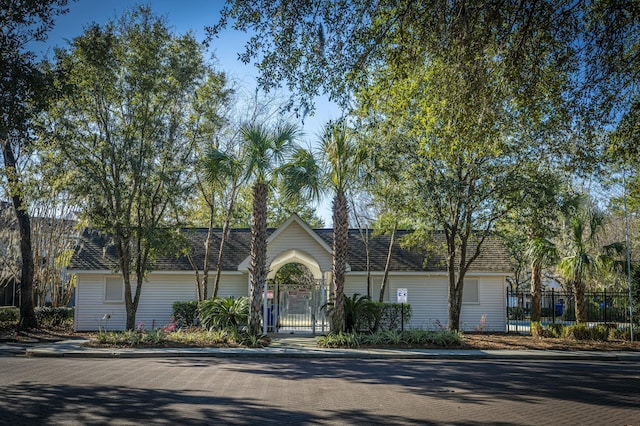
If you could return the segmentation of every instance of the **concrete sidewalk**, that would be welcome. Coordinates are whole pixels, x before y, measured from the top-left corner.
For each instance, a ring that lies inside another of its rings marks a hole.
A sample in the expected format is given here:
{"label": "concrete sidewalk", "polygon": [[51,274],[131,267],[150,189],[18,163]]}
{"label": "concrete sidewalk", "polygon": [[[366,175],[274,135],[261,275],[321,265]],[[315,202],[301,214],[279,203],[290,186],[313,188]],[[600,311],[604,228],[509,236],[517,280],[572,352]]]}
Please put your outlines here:
{"label": "concrete sidewalk", "polygon": [[22,346],[16,344],[0,343],[0,355],[7,356],[23,355],[34,357],[73,357],[96,358],[138,358],[151,357],[155,358],[178,357],[217,357],[232,358],[236,357],[253,358],[348,358],[371,359],[491,359],[568,360],[640,361],[640,352],[569,351],[541,350],[483,350],[431,349],[328,349],[316,347],[316,338],[308,337],[275,337],[269,347],[263,348],[93,348],[81,346],[88,340],[82,339],[72,339],[49,343],[41,343]]}

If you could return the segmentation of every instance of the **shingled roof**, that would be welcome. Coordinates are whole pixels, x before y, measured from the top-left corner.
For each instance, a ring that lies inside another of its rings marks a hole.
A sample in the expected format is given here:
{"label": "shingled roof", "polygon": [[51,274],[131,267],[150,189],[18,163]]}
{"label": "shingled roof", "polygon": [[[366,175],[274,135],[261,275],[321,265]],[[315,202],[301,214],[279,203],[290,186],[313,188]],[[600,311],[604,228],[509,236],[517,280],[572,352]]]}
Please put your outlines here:
{"label": "shingled roof", "polygon": [[[401,272],[434,271],[446,271],[444,249],[441,245],[444,240],[441,233],[435,233],[430,249],[404,249],[399,242],[412,231],[398,231],[390,267],[390,271]],[[92,229],[85,229],[70,263],[69,269],[85,271],[98,270],[117,270],[117,259],[115,247],[110,238]],[[477,272],[511,272],[509,258],[501,241],[494,237],[488,237],[484,242],[481,255],[473,264],[471,270]],[[250,255],[250,246],[251,234],[250,229],[231,229],[222,260],[224,271],[237,271],[240,263]],[[352,271],[366,271],[366,257],[365,246],[362,234],[359,229],[350,229],[349,237],[348,263]],[[371,265],[371,271],[384,271],[390,239],[390,235],[377,235],[369,233]],[[182,230],[191,248],[191,254],[195,264],[202,268],[204,257],[204,249],[207,232],[207,228],[191,228]],[[186,256],[159,256],[154,267],[155,271],[191,271],[192,267]],[[214,229],[210,257],[210,268],[215,269],[218,256],[218,249],[222,233],[222,229]],[[315,233],[331,247],[333,240],[333,229],[313,229]],[[276,229],[268,229],[270,236]]]}

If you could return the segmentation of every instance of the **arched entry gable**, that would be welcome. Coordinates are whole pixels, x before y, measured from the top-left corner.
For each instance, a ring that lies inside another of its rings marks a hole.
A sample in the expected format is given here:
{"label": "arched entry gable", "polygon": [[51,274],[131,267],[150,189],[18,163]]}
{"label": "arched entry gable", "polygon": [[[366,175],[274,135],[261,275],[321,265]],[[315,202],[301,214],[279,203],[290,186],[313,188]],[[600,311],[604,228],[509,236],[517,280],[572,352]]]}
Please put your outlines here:
{"label": "arched entry gable", "polygon": [[285,265],[291,263],[299,263],[308,268],[316,280],[322,280],[322,272],[319,264],[312,256],[301,250],[293,249],[281,253],[272,260],[269,269],[268,279],[273,279],[280,268]]}
{"label": "arched entry gable", "polygon": [[[295,214],[271,234],[267,241],[267,266],[272,272],[284,264],[297,261],[310,269],[317,279],[320,274],[331,271],[332,267],[332,248]],[[252,257],[248,256],[238,266],[238,271],[247,271]],[[283,263],[281,262],[287,258],[291,259]]]}

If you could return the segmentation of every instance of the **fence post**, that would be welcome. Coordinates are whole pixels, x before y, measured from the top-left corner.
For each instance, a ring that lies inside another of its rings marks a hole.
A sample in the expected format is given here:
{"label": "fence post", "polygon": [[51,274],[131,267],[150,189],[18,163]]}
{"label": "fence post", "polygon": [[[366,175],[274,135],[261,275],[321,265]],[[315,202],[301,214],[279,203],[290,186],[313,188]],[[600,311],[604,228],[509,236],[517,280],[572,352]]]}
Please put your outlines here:
{"label": "fence post", "polygon": [[551,298],[552,304],[551,302],[552,318],[554,325],[556,321],[556,310],[555,303],[554,288],[551,288]]}
{"label": "fence post", "polygon": [[505,287],[506,293],[506,304],[505,302],[506,310],[506,329],[507,335],[510,331],[509,310],[510,300],[510,292],[509,287]]}
{"label": "fence post", "polygon": [[604,322],[606,325],[607,321],[607,300],[606,287],[603,291],[604,297]]}

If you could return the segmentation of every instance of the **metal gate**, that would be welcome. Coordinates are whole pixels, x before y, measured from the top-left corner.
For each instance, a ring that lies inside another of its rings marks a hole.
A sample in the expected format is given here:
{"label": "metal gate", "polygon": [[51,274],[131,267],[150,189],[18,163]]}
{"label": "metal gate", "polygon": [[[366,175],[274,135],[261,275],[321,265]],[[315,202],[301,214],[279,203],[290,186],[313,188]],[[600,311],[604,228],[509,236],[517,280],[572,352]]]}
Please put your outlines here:
{"label": "metal gate", "polygon": [[280,282],[275,279],[269,282],[267,297],[267,310],[268,332],[283,333],[324,333],[326,327],[322,305],[324,303],[322,291],[322,280],[310,280],[304,283],[296,282]]}

